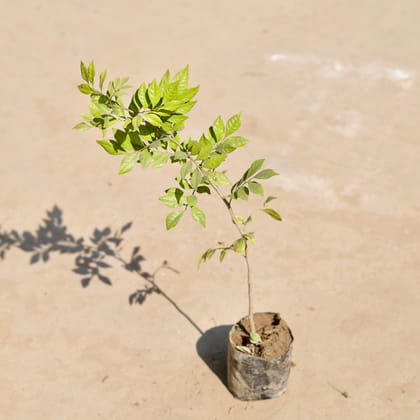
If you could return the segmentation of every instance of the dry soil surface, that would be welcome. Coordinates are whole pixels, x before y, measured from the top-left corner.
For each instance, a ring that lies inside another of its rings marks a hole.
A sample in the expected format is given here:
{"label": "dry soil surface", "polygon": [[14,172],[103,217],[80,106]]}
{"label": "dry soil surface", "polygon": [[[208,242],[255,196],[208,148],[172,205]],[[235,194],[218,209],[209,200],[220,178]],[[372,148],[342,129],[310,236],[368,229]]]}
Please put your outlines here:
{"label": "dry soil surface", "polygon": [[[0,222],[3,231],[17,230],[23,250],[11,245],[0,264],[0,417],[5,420],[256,419],[419,419],[420,415],[420,283],[419,279],[420,207],[420,25],[420,4],[417,0],[225,1],[96,1],[2,1],[0,26],[1,84]],[[133,85],[159,77],[168,67],[174,72],[189,63],[192,83],[202,85],[185,134],[197,137],[220,114],[227,117],[241,110],[244,122],[242,133],[253,141],[232,159],[232,175],[239,175],[253,159],[262,157],[281,174],[265,183],[267,192],[280,198],[275,202],[285,221],[275,224],[263,214],[254,221],[258,244],[251,251],[257,311],[280,311],[295,335],[292,373],[286,394],[275,400],[247,403],[234,400],[223,382],[226,329],[247,312],[245,270],[240,258],[227,258],[224,266],[213,260],[197,272],[195,261],[202,250],[235,233],[223,217],[224,207],[205,201],[209,227],[204,230],[187,219],[178,230],[165,231],[164,220],[167,210],[157,200],[175,172],[170,168],[117,175],[119,159],[105,154],[95,142],[98,133],[72,131],[87,103],[77,89],[80,60],[94,59],[99,69],[107,68],[113,77],[128,75]],[[71,246],[59,253],[55,242],[68,233],[88,244],[113,235],[124,225],[119,259],[106,258],[108,266],[97,267],[93,252],[86,254],[90,269]],[[150,287],[151,276],[166,259],[169,266],[158,271],[154,278],[163,294]],[[100,273],[89,281],[92,266]]]}

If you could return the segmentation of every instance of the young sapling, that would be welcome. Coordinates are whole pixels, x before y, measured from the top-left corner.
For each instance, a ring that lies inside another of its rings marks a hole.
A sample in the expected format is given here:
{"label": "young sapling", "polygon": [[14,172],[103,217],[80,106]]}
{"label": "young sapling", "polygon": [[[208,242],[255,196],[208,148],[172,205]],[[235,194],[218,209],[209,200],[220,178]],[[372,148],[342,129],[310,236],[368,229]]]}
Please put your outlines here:
{"label": "young sapling", "polygon": [[80,130],[99,128],[103,137],[96,142],[110,155],[121,155],[119,174],[129,173],[138,162],[144,168],[150,167],[159,168],[169,163],[179,165],[180,171],[173,183],[158,200],[172,209],[166,217],[166,228],[171,229],[178,225],[185,213],[189,212],[194,220],[206,227],[206,213],[200,206],[200,196],[204,194],[212,195],[223,203],[229,219],[236,229],[237,238],[230,243],[219,242],[216,247],[207,249],[199,259],[199,263],[207,261],[217,252],[221,262],[229,251],[235,253],[243,258],[246,267],[248,292],[249,342],[255,346],[262,342],[255,326],[253,312],[253,291],[248,250],[250,243],[255,243],[255,234],[250,228],[252,216],[243,217],[234,211],[234,203],[238,200],[247,200],[251,194],[262,197],[263,205],[259,209],[276,221],[282,220],[280,214],[268,205],[275,197],[265,195],[261,182],[277,175],[276,171],[264,167],[264,159],[255,160],[236,182],[231,182],[227,174],[227,162],[229,155],[248,143],[248,139],[236,134],[241,125],[241,114],[236,114],[225,120],[218,116],[208,130],[197,139],[181,138],[180,134],[189,112],[196,103],[194,99],[200,87],[188,87],[188,66],[172,76],[168,70],[160,80],[141,84],[126,103],[123,98],[129,87],[127,77],[113,79],[105,85],[107,70],[102,71],[97,78],[94,62],[86,64],[82,62],[80,67],[83,83],[78,86],[80,92],[90,97],[89,112],[82,115],[83,120],[73,128]]}

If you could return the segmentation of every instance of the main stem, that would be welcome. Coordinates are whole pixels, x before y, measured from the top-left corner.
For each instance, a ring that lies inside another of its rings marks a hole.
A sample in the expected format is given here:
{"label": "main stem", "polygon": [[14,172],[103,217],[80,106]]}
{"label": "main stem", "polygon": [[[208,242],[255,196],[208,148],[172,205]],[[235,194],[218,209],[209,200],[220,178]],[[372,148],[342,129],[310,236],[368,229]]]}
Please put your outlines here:
{"label": "main stem", "polygon": [[[246,239],[244,240],[246,241],[245,246],[244,257],[246,265],[247,273],[248,299],[248,317],[250,325],[250,329],[249,333],[256,333],[253,311],[253,285],[251,279],[251,274],[248,255],[248,244]],[[230,215],[231,221],[243,239],[245,233],[238,222],[236,221],[235,216],[231,204],[231,200],[229,200],[225,197],[223,195],[215,184],[211,180],[207,180],[209,184],[221,200],[225,205]],[[200,165],[193,157],[189,151],[183,148],[181,144],[173,138],[172,140],[180,147],[187,156],[192,163],[200,172],[203,177],[204,174]]]}
{"label": "main stem", "polygon": [[245,263],[246,261],[247,273],[248,297],[248,304],[249,302],[248,311],[248,315],[250,326],[250,332],[255,333],[256,333],[256,329],[254,321],[253,310],[253,285],[251,279],[251,275],[249,262],[248,255],[248,248],[246,244],[246,246],[244,255]]}
{"label": "main stem", "polygon": [[[256,333],[253,311],[253,285],[251,279],[251,274],[249,262],[248,251],[248,244],[246,240],[244,255],[246,265],[247,273],[248,299],[248,317],[250,325],[250,333]],[[209,180],[209,184],[213,189],[225,205],[230,215],[231,221],[238,231],[243,239],[244,231],[236,220],[231,204],[231,201],[226,199],[222,194],[218,188],[213,182]],[[202,172],[200,165],[188,154],[189,158],[202,174]]]}

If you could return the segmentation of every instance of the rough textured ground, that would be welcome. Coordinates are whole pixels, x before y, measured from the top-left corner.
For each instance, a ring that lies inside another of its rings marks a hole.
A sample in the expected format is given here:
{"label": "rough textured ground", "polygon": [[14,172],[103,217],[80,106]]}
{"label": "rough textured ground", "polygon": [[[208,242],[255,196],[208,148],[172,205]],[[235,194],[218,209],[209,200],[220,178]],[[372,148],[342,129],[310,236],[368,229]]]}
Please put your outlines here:
{"label": "rough textured ground", "polygon": [[[88,241],[94,230],[109,226],[113,232],[130,221],[134,224],[124,232],[121,255],[128,262],[136,245],[141,248],[134,258],[144,272],[152,273],[165,259],[177,271],[161,269],[154,278],[162,289],[199,328],[195,328],[163,295],[143,290],[147,281],[118,260],[100,272],[113,282],[111,287],[95,278],[85,287],[81,287],[82,275],[74,272],[75,254],[50,252],[45,256],[11,248],[0,263],[0,417],[5,420],[48,419],[261,419],[417,419],[420,411],[419,318],[420,169],[419,120],[420,98],[420,3],[414,0],[328,1],[186,1],[45,1],[3,2],[0,28],[1,86],[0,223],[3,229],[34,232],[55,204],[53,235],[60,235],[59,216],[69,232]],[[223,382],[223,334],[246,313],[246,287],[242,263],[230,257],[222,267],[215,260],[196,272],[195,261],[200,251],[231,232],[218,206],[208,207],[210,229],[203,230],[187,221],[183,230],[166,232],[162,224],[167,210],[156,201],[172,171],[140,171],[117,177],[118,161],[99,150],[93,132],[79,133],[71,130],[87,102],[74,88],[79,82],[79,59],[93,59],[114,76],[129,75],[133,84],[159,76],[169,67],[176,71],[189,62],[192,82],[201,84],[198,104],[192,113],[187,134],[198,135],[219,114],[227,116],[243,110],[243,133],[254,141],[233,160],[233,173],[239,173],[252,159],[263,157],[281,173],[267,184],[267,192],[280,197],[277,205],[285,220],[277,225],[262,217],[256,223],[259,245],[252,252],[257,311],[279,311],[291,327],[295,337],[292,374],[287,394],[276,400],[245,403],[233,399]],[[21,237],[27,243],[36,240],[51,241],[42,229],[35,238]],[[129,296],[141,303],[129,305]]]}

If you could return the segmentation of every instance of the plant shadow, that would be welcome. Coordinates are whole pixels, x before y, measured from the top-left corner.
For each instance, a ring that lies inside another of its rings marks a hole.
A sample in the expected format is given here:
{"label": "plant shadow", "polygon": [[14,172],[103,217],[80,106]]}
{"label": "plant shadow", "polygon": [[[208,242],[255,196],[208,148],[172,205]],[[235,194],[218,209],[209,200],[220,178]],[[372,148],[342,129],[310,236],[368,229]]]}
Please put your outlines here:
{"label": "plant shadow", "polygon": [[150,295],[159,294],[170,303],[200,334],[204,333],[198,326],[156,282],[156,276],[160,270],[165,269],[180,274],[165,260],[151,273],[143,269],[142,264],[145,260],[138,246],[133,247],[128,253],[123,251],[124,235],[132,228],[132,222],[128,222],[120,228],[112,230],[111,227],[95,228],[89,237],[77,237],[69,232],[68,228],[63,221],[63,211],[56,205],[47,212],[46,216],[35,230],[19,232],[14,229],[10,231],[3,230],[0,226],[0,259],[4,259],[8,251],[15,248],[30,254],[29,264],[48,263],[53,253],[74,255],[74,266],[72,271],[79,276],[82,287],[86,288],[95,280],[99,281],[106,285],[111,286],[112,282],[106,271],[115,261],[125,270],[136,274],[142,278],[144,282],[140,288],[131,293],[128,299],[129,304],[143,304]]}
{"label": "plant shadow", "polygon": [[204,332],[198,340],[196,344],[196,350],[201,359],[206,363],[209,368],[227,388],[227,360],[228,338],[229,332],[233,325],[223,325],[214,327]]}

